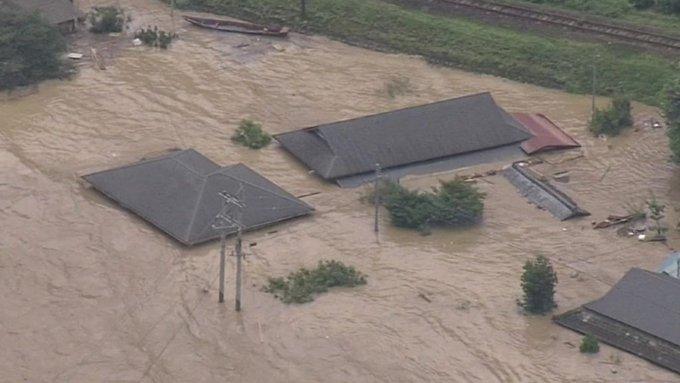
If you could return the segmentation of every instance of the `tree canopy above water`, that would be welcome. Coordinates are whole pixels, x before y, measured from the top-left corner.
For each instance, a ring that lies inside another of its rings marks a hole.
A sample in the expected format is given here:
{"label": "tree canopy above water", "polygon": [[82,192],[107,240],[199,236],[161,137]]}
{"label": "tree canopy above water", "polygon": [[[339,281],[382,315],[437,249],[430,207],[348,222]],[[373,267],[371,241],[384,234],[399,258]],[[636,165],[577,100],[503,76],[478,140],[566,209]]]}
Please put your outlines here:
{"label": "tree canopy above water", "polygon": [[38,14],[29,14],[0,5],[0,89],[10,89],[20,86],[29,85],[46,79],[60,77],[63,73],[63,64],[60,58],[61,54],[66,50],[66,42],[58,29],[50,25]]}

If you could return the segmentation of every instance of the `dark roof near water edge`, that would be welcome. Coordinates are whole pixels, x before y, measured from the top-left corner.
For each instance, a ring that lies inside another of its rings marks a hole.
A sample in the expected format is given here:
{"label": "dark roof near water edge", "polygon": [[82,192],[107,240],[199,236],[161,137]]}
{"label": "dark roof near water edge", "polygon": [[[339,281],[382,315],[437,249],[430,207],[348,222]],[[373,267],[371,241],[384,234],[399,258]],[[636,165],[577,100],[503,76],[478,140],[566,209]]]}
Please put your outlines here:
{"label": "dark roof near water edge", "polygon": [[[220,233],[213,228],[215,217],[223,207],[223,199],[218,195],[222,191],[235,196],[243,184],[242,194],[246,207],[243,211],[242,222],[245,230],[254,229],[311,213],[313,208],[255,172],[243,164],[221,167],[194,150],[188,149],[145,160],[129,165],[87,175],[83,177],[95,188],[124,207],[140,216],[185,245],[193,245],[219,237]],[[233,209],[228,215],[237,214]],[[227,231],[234,234],[236,228]]]}
{"label": "dark roof near water edge", "polygon": [[676,345],[680,347],[680,280],[664,274],[655,273],[634,267],[603,297],[583,306],[585,308],[645,332]]}
{"label": "dark roof near water edge", "polygon": [[377,162],[384,169],[493,148],[523,141],[532,137],[515,119],[496,104],[490,93],[481,93],[403,109],[318,126],[281,134],[274,136],[283,146],[324,179],[333,179],[372,172]]}
{"label": "dark roof near water edge", "polygon": [[28,12],[40,12],[47,20],[50,24],[59,24],[77,19],[78,15],[78,11],[72,2],[68,0],[5,0],[8,2],[15,5]]}

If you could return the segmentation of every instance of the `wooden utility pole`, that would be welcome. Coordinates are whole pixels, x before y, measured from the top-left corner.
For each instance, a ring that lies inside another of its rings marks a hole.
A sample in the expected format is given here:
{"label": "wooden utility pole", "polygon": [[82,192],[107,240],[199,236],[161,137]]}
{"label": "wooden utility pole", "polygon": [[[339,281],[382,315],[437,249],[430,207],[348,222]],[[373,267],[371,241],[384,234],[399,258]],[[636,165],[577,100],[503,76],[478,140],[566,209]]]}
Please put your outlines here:
{"label": "wooden utility pole", "polygon": [[225,255],[226,247],[226,243],[227,229],[223,229],[221,236],[221,246],[220,259],[219,282],[219,294],[218,303],[224,303],[225,280],[225,276],[226,254]]}
{"label": "wooden utility pole", "polygon": [[171,0],[171,27],[173,36],[176,32],[175,27],[175,18],[174,14],[175,6],[175,0]]}
{"label": "wooden utility pole", "polygon": [[241,185],[238,195],[238,202],[237,206],[238,210],[237,221],[237,238],[235,251],[236,257],[236,278],[235,282],[236,284],[235,311],[241,311],[241,301],[242,279],[242,230],[243,226],[242,221],[243,210],[245,207],[243,200],[242,191],[243,189]]}
{"label": "wooden utility pole", "polygon": [[[245,206],[241,201],[241,196],[243,187],[241,184],[236,197],[223,190],[217,194],[223,199],[223,205],[221,210],[216,216],[211,228],[221,231],[221,244],[220,259],[219,282],[219,294],[218,303],[224,303],[225,279],[226,257],[226,238],[227,234],[230,229],[236,228],[238,233],[236,247],[235,251],[237,256],[237,311],[240,311],[240,275],[241,239],[242,225],[241,221],[242,217],[242,211]],[[228,212],[233,205],[238,209],[235,220]]]}
{"label": "wooden utility pole", "polygon": [[379,209],[381,201],[380,200],[380,187],[381,171],[380,164],[376,163],[375,168],[374,192],[374,231],[376,234],[379,233]]}
{"label": "wooden utility pole", "polygon": [[301,12],[301,17],[304,18],[306,17],[306,0],[301,0],[300,8]]}
{"label": "wooden utility pole", "polygon": [[591,118],[594,119],[596,112],[596,61],[597,55],[593,55],[592,72],[592,114]]}

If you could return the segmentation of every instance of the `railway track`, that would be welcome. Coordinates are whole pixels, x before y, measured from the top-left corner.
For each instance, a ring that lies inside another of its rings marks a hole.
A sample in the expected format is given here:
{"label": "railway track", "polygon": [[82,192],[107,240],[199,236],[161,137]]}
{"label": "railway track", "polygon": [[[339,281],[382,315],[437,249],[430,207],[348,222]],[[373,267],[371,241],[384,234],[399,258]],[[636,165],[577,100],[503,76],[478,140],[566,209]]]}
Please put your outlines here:
{"label": "railway track", "polygon": [[551,12],[539,11],[525,7],[496,3],[488,1],[460,0],[435,0],[436,2],[464,7],[498,14],[511,17],[535,21],[549,24],[562,26],[581,31],[614,37],[627,41],[646,44],[669,49],[680,51],[680,38],[669,36],[647,31],[621,26],[586,20],[577,17],[561,14]]}

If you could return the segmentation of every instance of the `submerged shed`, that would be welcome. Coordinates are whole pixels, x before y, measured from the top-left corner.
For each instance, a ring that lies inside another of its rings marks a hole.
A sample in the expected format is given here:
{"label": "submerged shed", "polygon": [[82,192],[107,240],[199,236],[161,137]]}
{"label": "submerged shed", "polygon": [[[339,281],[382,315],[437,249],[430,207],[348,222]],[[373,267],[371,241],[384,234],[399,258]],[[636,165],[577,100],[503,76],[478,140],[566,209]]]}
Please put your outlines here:
{"label": "submerged shed", "polygon": [[519,143],[532,137],[513,117],[497,105],[489,92],[473,95],[313,127],[281,134],[275,136],[282,146],[324,179],[337,181],[341,184],[344,179],[373,173],[378,163],[383,169],[403,168],[407,166],[418,166],[431,161],[461,158],[460,161],[449,161],[450,169],[484,162],[520,152]]}
{"label": "submerged shed", "polygon": [[70,32],[75,30],[76,20],[78,19],[79,13],[72,0],[5,0],[12,4],[17,6],[27,12],[31,13],[36,12],[41,14],[51,24],[57,26],[64,32]]}
{"label": "submerged shed", "polygon": [[661,273],[655,273],[637,268],[633,268],[604,296],[577,309],[555,317],[554,320],[561,325],[584,334],[591,334],[603,342],[639,356],[680,374],[680,280]]}
{"label": "submerged shed", "polygon": [[[188,149],[129,165],[83,176],[92,186],[127,209],[140,216],[185,245],[193,245],[219,237],[220,232],[213,228],[217,214],[223,209],[224,200],[219,193],[235,196],[239,193],[245,206],[242,212],[241,222],[246,231],[312,213],[313,208],[242,164],[221,167],[194,150]],[[236,232],[236,226],[227,232]],[[236,209],[226,213],[236,214]]]}
{"label": "submerged shed", "polygon": [[672,252],[664,262],[660,268],[659,272],[664,273],[673,277],[680,279],[680,252]]}

